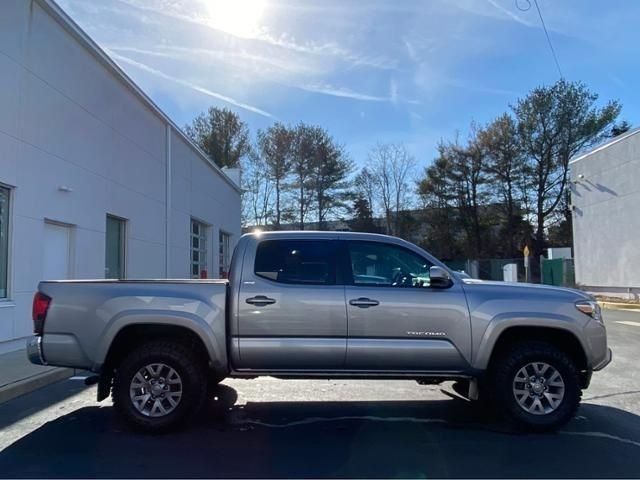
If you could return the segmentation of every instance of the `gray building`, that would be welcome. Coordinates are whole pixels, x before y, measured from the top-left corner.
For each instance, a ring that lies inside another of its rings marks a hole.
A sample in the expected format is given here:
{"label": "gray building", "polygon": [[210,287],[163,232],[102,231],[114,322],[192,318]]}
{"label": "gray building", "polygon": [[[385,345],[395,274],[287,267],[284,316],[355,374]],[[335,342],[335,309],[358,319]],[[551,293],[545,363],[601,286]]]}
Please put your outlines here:
{"label": "gray building", "polygon": [[591,292],[636,298],[640,293],[640,217],[637,210],[640,204],[640,128],[625,133],[570,161],[575,268],[576,282]]}
{"label": "gray building", "polygon": [[0,0],[0,353],[21,348],[32,330],[31,302],[39,280],[46,279],[129,278],[177,278],[225,276],[228,271],[231,252],[240,235],[241,189],[228,172],[220,170],[178,127],[53,0]]}

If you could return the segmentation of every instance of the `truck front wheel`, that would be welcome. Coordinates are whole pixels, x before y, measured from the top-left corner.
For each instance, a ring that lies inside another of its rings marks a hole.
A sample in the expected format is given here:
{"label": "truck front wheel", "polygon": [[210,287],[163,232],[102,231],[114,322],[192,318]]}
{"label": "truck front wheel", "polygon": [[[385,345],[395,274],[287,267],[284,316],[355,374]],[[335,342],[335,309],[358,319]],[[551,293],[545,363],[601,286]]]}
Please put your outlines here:
{"label": "truck front wheel", "polygon": [[201,411],[207,393],[207,381],[205,371],[202,364],[192,350],[180,343],[167,340],[159,340],[145,343],[124,357],[116,369],[113,392],[114,408],[131,427],[150,432],[160,432],[174,429],[183,425],[194,415]]}
{"label": "truck front wheel", "polygon": [[581,396],[578,372],[574,362],[570,356],[555,346],[545,342],[527,341],[512,345],[500,354],[493,363],[490,382],[498,408],[519,426],[533,431],[544,431],[557,429],[573,417],[578,407]]}

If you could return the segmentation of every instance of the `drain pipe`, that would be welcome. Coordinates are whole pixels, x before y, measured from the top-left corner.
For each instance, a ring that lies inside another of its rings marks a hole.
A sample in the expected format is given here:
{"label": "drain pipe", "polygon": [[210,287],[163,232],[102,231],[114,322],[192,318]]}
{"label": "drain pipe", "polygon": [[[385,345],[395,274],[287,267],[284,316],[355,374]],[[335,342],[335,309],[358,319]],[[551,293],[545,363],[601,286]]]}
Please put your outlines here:
{"label": "drain pipe", "polygon": [[168,122],[166,125],[165,152],[165,177],[166,181],[165,190],[165,278],[170,278],[170,256],[171,224],[172,174],[171,143],[172,127]]}

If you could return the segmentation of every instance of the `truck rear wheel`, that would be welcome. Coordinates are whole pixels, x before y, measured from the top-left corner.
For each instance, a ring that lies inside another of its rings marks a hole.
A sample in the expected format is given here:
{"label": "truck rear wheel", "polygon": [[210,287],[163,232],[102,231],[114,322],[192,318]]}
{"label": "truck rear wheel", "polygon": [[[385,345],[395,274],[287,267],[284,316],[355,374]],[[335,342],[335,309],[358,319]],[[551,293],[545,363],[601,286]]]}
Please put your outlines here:
{"label": "truck rear wheel", "polygon": [[159,340],[146,343],[125,356],[117,368],[114,381],[113,398],[115,409],[131,427],[150,432],[160,432],[175,429],[183,425],[194,415],[200,412],[203,406],[207,390],[207,381],[204,367],[193,351],[183,344],[167,340]]}
{"label": "truck rear wheel", "polygon": [[575,414],[581,398],[578,371],[571,357],[556,347],[545,342],[529,341],[515,344],[511,346],[499,356],[493,364],[490,381],[492,393],[500,412],[504,414],[518,426],[532,431],[547,431],[556,429],[570,420]]}

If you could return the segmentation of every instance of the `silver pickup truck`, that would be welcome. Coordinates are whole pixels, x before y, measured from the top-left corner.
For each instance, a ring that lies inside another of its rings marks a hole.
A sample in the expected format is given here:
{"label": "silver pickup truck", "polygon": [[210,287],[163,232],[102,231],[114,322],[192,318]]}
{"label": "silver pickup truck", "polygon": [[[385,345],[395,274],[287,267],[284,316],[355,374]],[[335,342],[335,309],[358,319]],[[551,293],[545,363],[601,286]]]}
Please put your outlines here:
{"label": "silver pickup truck", "polygon": [[226,377],[236,377],[414,379],[423,384],[455,379],[470,399],[483,398],[517,424],[535,430],[553,429],[570,419],[577,409],[583,389],[588,388],[592,372],[606,367],[611,358],[600,308],[591,296],[576,290],[534,285],[463,279],[425,251],[401,239],[381,235],[338,232],[269,232],[244,235],[233,253],[229,280],[134,280],[42,281],[34,298],[33,313],[35,336],[28,341],[28,356],[33,363],[86,369],[97,373],[99,402],[111,394],[116,410],[132,425],[152,432],[176,427],[198,412],[211,388]]}

